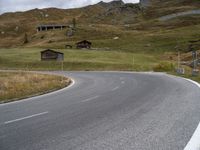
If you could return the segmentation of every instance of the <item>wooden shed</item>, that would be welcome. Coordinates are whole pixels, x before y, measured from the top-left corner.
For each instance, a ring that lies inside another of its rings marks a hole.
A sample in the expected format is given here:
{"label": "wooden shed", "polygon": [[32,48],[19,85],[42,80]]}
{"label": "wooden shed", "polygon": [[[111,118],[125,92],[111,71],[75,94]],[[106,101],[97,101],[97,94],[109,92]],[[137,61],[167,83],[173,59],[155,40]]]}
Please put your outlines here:
{"label": "wooden shed", "polygon": [[92,43],[86,40],[82,40],[84,41],[81,41],[77,43],[76,42],[76,46],[79,50],[81,48],[85,48],[90,49],[92,44]]}
{"label": "wooden shed", "polygon": [[64,53],[63,53],[49,49],[42,51],[41,52],[41,60],[44,61],[50,60],[63,61],[64,59]]}

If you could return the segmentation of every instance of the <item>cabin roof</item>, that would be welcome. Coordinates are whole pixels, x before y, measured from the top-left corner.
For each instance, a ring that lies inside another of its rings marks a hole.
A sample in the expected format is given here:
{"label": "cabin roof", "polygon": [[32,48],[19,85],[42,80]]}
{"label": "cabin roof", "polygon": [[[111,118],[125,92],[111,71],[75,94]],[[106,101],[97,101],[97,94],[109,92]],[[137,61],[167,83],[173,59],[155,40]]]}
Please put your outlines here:
{"label": "cabin roof", "polygon": [[58,25],[60,24],[56,25],[49,24],[45,25],[38,25],[37,28],[42,27],[62,27],[60,26],[64,27],[67,27],[67,25],[61,25],[63,24]]}
{"label": "cabin roof", "polygon": [[64,54],[64,53],[53,50],[49,49],[47,49],[40,52],[43,53],[49,51],[56,53],[63,54]]}
{"label": "cabin roof", "polygon": [[92,44],[92,43],[86,40],[82,40],[84,41],[77,42],[76,44],[85,43]]}

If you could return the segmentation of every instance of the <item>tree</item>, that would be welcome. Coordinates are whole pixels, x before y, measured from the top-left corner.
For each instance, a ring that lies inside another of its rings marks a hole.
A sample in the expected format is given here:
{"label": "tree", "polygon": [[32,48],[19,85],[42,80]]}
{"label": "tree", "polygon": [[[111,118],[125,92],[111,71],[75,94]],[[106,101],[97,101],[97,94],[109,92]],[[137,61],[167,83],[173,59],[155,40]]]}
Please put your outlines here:
{"label": "tree", "polygon": [[74,17],[72,21],[73,29],[77,28],[76,27],[76,19]]}
{"label": "tree", "polygon": [[28,40],[28,36],[26,32],[24,35],[24,39],[23,44],[27,44],[29,41]]}

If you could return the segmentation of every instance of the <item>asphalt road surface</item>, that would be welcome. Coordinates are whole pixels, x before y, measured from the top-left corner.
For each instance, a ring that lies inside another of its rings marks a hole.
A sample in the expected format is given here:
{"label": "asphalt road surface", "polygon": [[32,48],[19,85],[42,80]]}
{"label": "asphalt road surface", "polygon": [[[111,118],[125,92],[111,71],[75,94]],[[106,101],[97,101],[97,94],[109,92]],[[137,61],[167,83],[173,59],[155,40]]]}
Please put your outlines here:
{"label": "asphalt road surface", "polygon": [[183,150],[192,136],[200,121],[200,89],[194,84],[183,79],[174,77],[160,73],[141,73],[109,72],[65,72],[64,74],[74,79],[75,83],[69,88],[50,94],[12,103],[0,105],[0,150]]}

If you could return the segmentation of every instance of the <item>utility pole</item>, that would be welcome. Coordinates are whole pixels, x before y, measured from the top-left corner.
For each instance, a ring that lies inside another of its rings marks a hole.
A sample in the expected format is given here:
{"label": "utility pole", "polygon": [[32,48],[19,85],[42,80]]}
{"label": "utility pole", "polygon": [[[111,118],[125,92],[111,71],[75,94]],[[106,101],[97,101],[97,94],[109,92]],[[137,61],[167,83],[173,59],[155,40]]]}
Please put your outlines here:
{"label": "utility pole", "polygon": [[197,55],[197,51],[195,50],[192,51],[193,64],[192,67],[193,65],[192,75],[194,76],[198,76],[199,72],[199,70],[197,68],[197,58],[198,60]]}
{"label": "utility pole", "polygon": [[197,57],[197,53],[194,49],[192,52],[193,60],[193,69],[196,69],[196,65]]}

